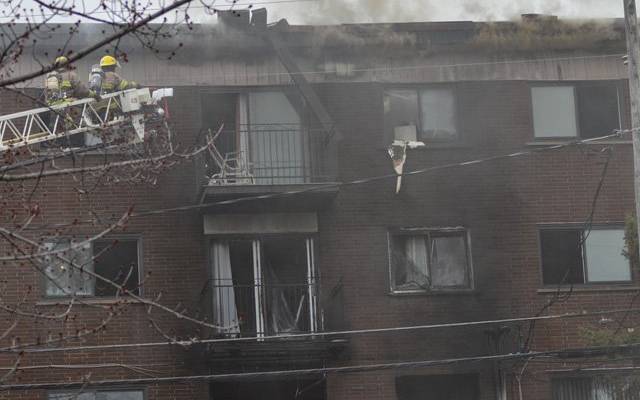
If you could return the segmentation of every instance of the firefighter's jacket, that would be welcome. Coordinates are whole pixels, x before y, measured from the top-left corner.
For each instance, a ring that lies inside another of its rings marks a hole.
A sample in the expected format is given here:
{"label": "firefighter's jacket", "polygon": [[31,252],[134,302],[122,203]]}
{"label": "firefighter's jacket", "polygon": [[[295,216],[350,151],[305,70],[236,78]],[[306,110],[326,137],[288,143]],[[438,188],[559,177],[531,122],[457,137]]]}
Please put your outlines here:
{"label": "firefighter's jacket", "polygon": [[45,100],[48,105],[53,105],[85,97],[88,95],[88,91],[78,79],[75,71],[69,70],[57,70],[47,73],[45,80]]}
{"label": "firefighter's jacket", "polygon": [[137,83],[132,81],[128,81],[121,78],[116,72],[110,71],[105,71],[101,89],[101,94],[106,94],[138,87]]}

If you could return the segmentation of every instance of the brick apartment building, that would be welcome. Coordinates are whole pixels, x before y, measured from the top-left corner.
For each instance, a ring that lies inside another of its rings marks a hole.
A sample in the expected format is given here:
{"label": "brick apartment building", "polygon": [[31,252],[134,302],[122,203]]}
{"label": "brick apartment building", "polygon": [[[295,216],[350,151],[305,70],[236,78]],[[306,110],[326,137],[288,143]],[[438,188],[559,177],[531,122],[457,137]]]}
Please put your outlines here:
{"label": "brick apartment building", "polygon": [[[180,48],[171,60],[158,58],[129,38],[120,43],[128,59],[122,73],[147,86],[176,88],[169,103],[173,132],[185,147],[198,141],[204,130],[225,126],[215,143],[221,159],[204,158],[177,166],[152,186],[119,184],[97,188],[92,201],[69,189],[78,184],[69,175],[42,180],[32,200],[42,207],[34,237],[52,235],[52,226],[87,217],[87,210],[119,215],[131,205],[142,211],[201,204],[192,210],[132,218],[125,231],[92,244],[94,255],[115,237],[120,242],[93,268],[114,275],[119,262],[135,265],[136,293],[225,328],[208,329],[134,302],[123,306],[110,288],[90,283],[73,289],[84,296],[65,321],[7,316],[4,325],[19,321],[2,345],[32,342],[98,325],[113,311],[105,331],[63,344],[38,346],[48,351],[24,354],[20,371],[2,384],[87,382],[79,399],[248,399],[399,399],[546,399],[565,400],[614,398],[602,377],[629,371],[634,362],[618,358],[534,358],[530,360],[458,361],[417,368],[381,368],[358,372],[322,372],[293,375],[153,380],[165,377],[234,374],[467,358],[531,351],[561,350],[593,345],[586,331],[613,328],[621,320],[633,327],[633,315],[598,315],[537,321],[355,334],[321,335],[326,332],[439,324],[621,309],[632,306],[640,286],[638,273],[622,255],[625,217],[633,211],[632,147],[628,136],[543,151],[544,146],[603,136],[630,126],[623,24],[616,20],[575,23],[542,16],[524,16],[522,21],[490,24],[466,22],[346,25],[334,27],[277,25],[274,44],[259,26],[260,13],[254,13],[255,24],[243,13],[224,31],[201,25],[158,44],[163,52]],[[2,303],[48,314],[61,313],[69,307],[63,293],[26,264],[9,263],[2,268]],[[398,194],[394,176],[341,186],[335,184],[394,174],[388,148],[398,135],[413,135],[426,146],[407,150],[405,171],[451,165],[404,177]],[[2,399],[68,399],[79,387],[56,385],[42,388],[16,388],[0,392]],[[260,340],[195,343],[190,346],[172,345],[149,323],[151,318],[175,339],[256,338]],[[69,33],[57,31],[34,47],[38,55],[53,54]],[[0,99],[0,115],[29,107],[19,94],[5,92]],[[85,24],[70,44],[78,49],[103,34],[97,25]],[[534,154],[464,165],[453,164],[524,150]],[[69,235],[92,235],[92,226],[79,224]],[[16,355],[2,353],[3,367],[14,366]],[[277,339],[278,334],[319,333],[315,336]],[[148,347],[99,347],[132,343],[157,343]],[[25,56],[16,71],[34,68]],[[76,67],[84,72],[95,60],[84,60]],[[37,81],[25,86],[25,92],[39,91]],[[78,156],[88,164],[101,155]],[[121,381],[116,385],[97,385],[102,380]],[[267,197],[220,204],[229,199]],[[55,275],[63,283],[72,278]]]}

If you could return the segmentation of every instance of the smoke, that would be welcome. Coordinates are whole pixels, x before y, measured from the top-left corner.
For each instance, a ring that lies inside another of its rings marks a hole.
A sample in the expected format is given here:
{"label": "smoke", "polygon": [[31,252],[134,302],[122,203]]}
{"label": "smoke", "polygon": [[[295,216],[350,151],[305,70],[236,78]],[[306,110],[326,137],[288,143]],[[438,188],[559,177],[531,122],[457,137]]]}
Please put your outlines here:
{"label": "smoke", "polygon": [[563,18],[585,19],[590,18],[609,18],[622,16],[622,2],[618,0],[317,0],[268,6],[271,20],[285,18],[294,24],[327,24],[350,23],[442,21],[463,20],[485,21],[510,20],[524,13],[534,13],[553,14]]}

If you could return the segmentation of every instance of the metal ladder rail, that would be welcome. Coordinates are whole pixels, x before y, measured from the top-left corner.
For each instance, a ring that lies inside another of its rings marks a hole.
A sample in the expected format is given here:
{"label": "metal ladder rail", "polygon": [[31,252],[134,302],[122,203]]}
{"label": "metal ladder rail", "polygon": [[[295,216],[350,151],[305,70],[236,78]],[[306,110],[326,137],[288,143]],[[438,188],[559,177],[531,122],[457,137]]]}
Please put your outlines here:
{"label": "metal ladder rail", "polygon": [[[108,127],[124,123],[125,119],[109,120],[115,108],[120,107],[118,99],[122,92],[117,92],[103,96],[100,101],[90,98],[77,100],[69,103],[34,109],[11,114],[0,117],[0,151],[56,139],[92,130],[101,127]],[[47,124],[43,118],[46,114],[54,120]],[[105,110],[97,109],[98,105],[103,106],[106,100]]]}

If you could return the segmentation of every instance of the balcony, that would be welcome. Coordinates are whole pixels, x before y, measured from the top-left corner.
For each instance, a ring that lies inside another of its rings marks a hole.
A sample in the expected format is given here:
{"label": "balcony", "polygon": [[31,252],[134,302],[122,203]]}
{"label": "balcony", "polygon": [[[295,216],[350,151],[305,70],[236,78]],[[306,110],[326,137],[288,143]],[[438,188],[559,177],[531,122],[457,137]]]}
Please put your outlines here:
{"label": "balcony", "polygon": [[244,285],[233,285],[223,280],[215,280],[212,287],[213,295],[213,317],[214,321],[224,322],[228,327],[217,332],[216,337],[259,337],[285,335],[316,332],[318,329],[316,285],[312,283],[302,284]]}
{"label": "balcony", "polygon": [[[207,290],[201,297],[205,303],[200,307],[208,311],[208,319],[218,327],[205,336],[224,341],[199,345],[196,351],[210,369],[225,371],[241,370],[247,367],[256,368],[280,365],[314,366],[336,357],[345,345],[344,341],[322,335],[323,320],[316,269],[314,263],[314,238],[301,236],[274,236],[250,239],[230,238],[216,238],[211,241],[210,258],[211,277],[207,285]],[[296,334],[312,334],[297,337]]]}
{"label": "balcony", "polygon": [[[329,143],[331,133],[319,128],[313,128],[304,124],[280,124],[256,124],[244,125],[217,132],[202,167],[204,171],[203,186],[200,199],[201,203],[212,202],[233,198],[266,194],[275,194],[287,191],[303,190],[305,198],[318,206],[324,204],[337,193],[336,187],[331,185],[334,180],[335,160],[331,153],[336,151]],[[282,203],[282,199],[266,201],[273,203],[268,207],[272,209]],[[286,203],[282,208],[290,209],[291,204]]]}

